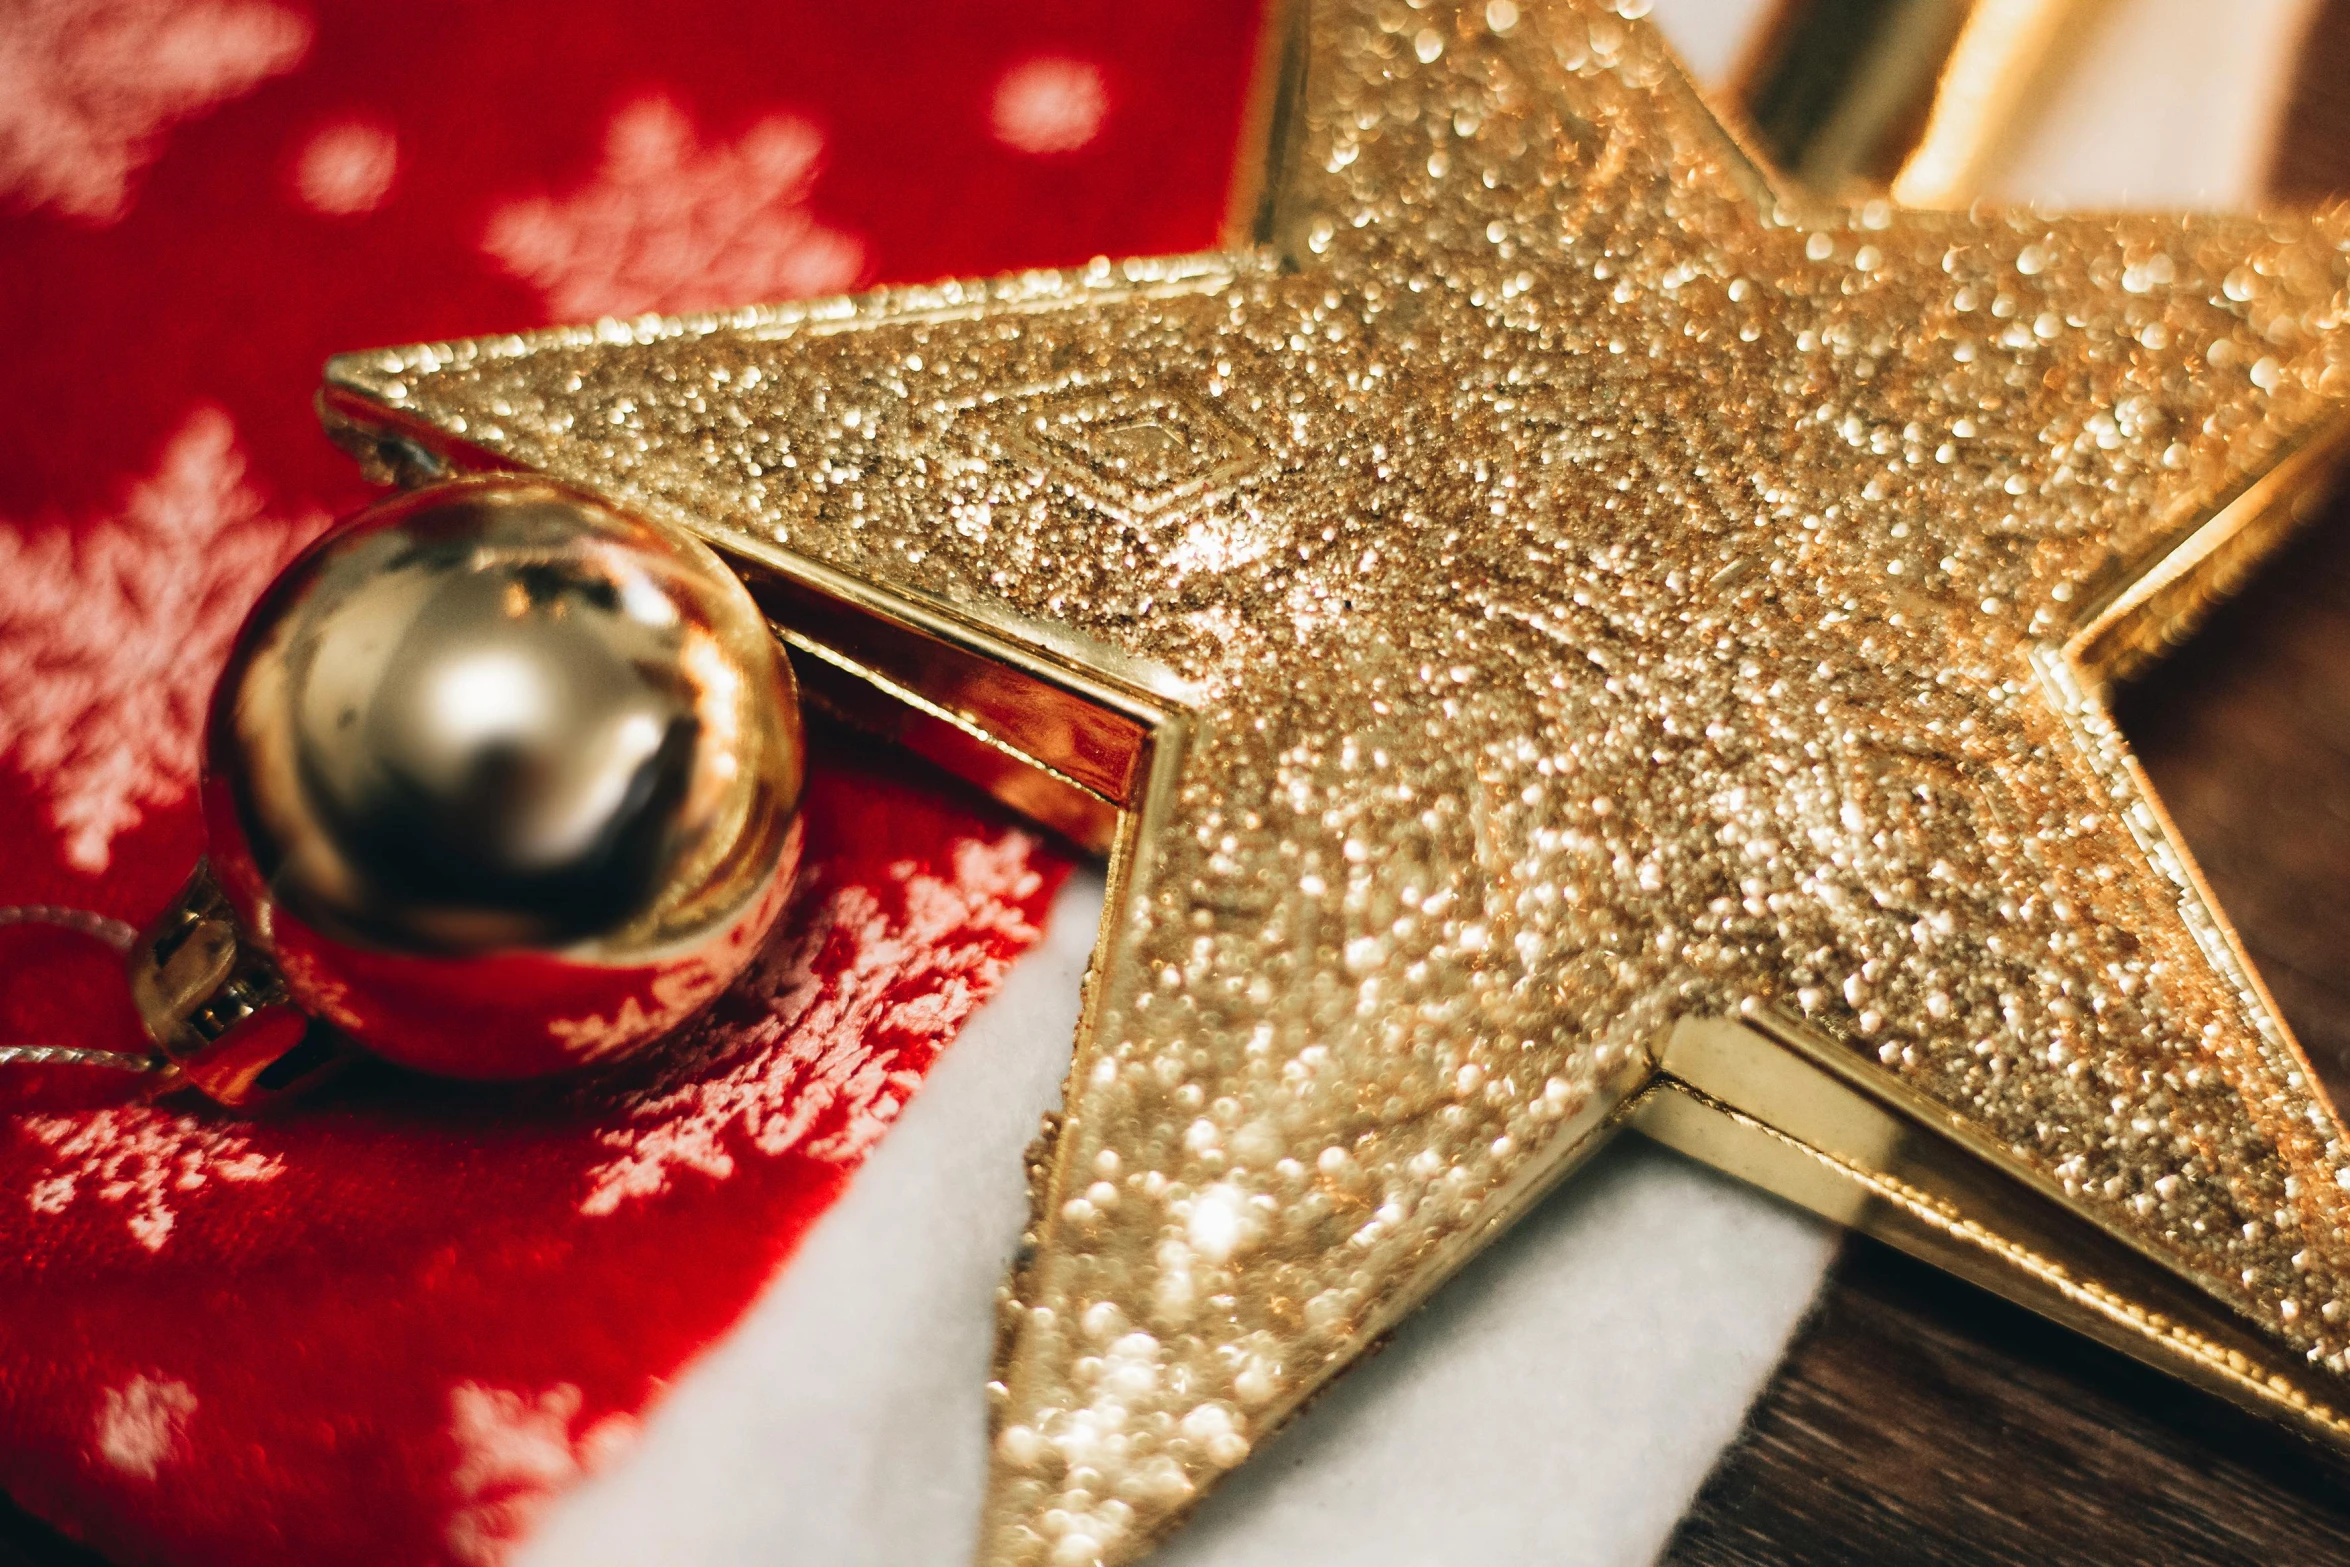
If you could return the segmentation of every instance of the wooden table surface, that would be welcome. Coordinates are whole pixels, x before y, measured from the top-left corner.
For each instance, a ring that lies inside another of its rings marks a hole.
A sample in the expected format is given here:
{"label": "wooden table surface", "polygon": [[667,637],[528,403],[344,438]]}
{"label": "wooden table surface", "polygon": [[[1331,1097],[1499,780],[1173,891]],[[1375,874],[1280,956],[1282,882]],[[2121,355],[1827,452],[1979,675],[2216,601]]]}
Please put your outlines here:
{"label": "wooden table surface", "polygon": [[[1814,1312],[1662,1557],[1668,1567],[1768,1567],[1857,1563],[1956,1567],[2322,1567],[2350,1563],[2350,1465],[1884,1248],[1855,1237],[1833,1267]],[[2344,495],[2187,645],[2122,695],[2120,723],[2338,1104],[2350,1105],[2350,495]],[[2271,182],[2281,200],[2350,197],[2350,0],[2325,0],[2308,45]],[[0,1502],[0,1567],[95,1567],[96,1560]]]}

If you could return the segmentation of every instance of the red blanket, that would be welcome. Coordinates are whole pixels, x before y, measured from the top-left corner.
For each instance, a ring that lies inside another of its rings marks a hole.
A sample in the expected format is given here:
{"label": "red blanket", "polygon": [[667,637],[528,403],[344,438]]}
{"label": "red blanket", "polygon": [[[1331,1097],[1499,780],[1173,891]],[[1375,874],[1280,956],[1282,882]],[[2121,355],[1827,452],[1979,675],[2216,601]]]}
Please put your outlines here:
{"label": "red blanket", "polygon": [[[0,6],[0,904],[60,903],[141,921],[170,896],[200,848],[191,796],[201,704],[244,607],[280,559],[364,492],[309,413],[320,359],[353,347],[1204,245],[1213,241],[1255,36],[1255,0],[977,7],[954,0],[512,0],[360,5],[294,0],[9,0]],[[1065,855],[903,759],[820,738],[798,902],[757,970],[663,1058],[614,1081],[487,1092],[362,1071],[318,1101],[261,1122],[127,1100],[114,1080],[16,1071],[0,1096],[0,1490],[119,1559],[227,1563],[496,1561],[553,1494],[627,1445],[637,1417],[686,1361],[725,1332],[836,1195],[967,1015],[1035,936]],[[136,1047],[117,958],[84,934],[0,925],[0,1041]]]}

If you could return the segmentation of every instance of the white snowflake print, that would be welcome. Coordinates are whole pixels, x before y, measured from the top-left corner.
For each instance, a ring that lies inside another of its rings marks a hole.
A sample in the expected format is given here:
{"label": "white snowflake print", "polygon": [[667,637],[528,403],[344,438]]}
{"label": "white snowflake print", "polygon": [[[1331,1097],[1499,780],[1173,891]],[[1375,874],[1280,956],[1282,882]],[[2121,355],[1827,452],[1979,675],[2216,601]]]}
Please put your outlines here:
{"label": "white snowflake print", "polygon": [[703,964],[690,964],[660,975],[650,985],[654,1004],[649,1010],[634,996],[626,997],[614,1015],[550,1020],[547,1031],[580,1063],[594,1062],[624,1046],[649,1039],[672,1028],[713,998],[723,987],[723,976]]}
{"label": "white snowflake print", "polygon": [[375,210],[388,196],[398,170],[399,148],[395,133],[375,122],[349,118],[320,128],[306,144],[291,173],[295,191],[304,205],[325,216],[356,217]]}
{"label": "white snowflake print", "polygon": [[602,164],[593,182],[567,199],[537,198],[512,203],[493,215],[483,248],[511,272],[542,290],[552,316],[583,319],[712,308],[844,290],[855,283],[865,264],[860,241],[819,221],[805,205],[823,144],[820,133],[804,120],[784,113],[763,118],[732,145],[703,146],[685,112],[665,97],[633,101],[617,113],[608,128]]}
{"label": "white snowflake print", "polygon": [[629,1444],[636,1424],[627,1414],[609,1415],[575,1438],[571,1431],[583,1402],[579,1387],[563,1382],[534,1397],[468,1382],[452,1389],[450,1433],[459,1455],[451,1480],[460,1504],[447,1526],[446,1539],[452,1556],[475,1567],[494,1567],[555,1496]]}
{"label": "white snowflake print", "polygon": [[304,16],[264,0],[8,0],[0,5],[0,197],[101,223],[117,221],[129,210],[132,178],[153,159],[165,128],[294,68],[308,48],[312,29]]}
{"label": "white snowflake print", "polygon": [[[594,1216],[666,1190],[678,1169],[723,1179],[732,1174],[737,1144],[773,1157],[799,1149],[818,1159],[853,1165],[894,1120],[921,1077],[898,1064],[904,1047],[938,1039],[958,1026],[1005,971],[1000,943],[1025,944],[1037,935],[1020,908],[1042,883],[1031,862],[1038,840],[1015,830],[991,841],[967,840],[956,847],[951,877],[939,877],[902,863],[891,872],[903,891],[904,914],[892,917],[868,887],[847,887],[798,920],[798,936],[774,951],[746,984],[765,999],[768,1015],[754,1023],[705,1032],[698,1042],[728,1051],[719,1068],[689,1042],[680,1062],[703,1061],[698,1076],[650,1093],[632,1108],[628,1124],[602,1135],[619,1156],[591,1170],[580,1211]],[[818,974],[815,963],[837,932],[853,942],[852,960],[832,974]],[[812,1128],[832,1116],[838,1127],[809,1142]]]}
{"label": "white snowflake print", "polygon": [[245,1184],[274,1180],[285,1170],[282,1159],[257,1151],[240,1132],[145,1106],[124,1106],[83,1113],[22,1116],[17,1123],[26,1135],[49,1151],[48,1169],[26,1192],[30,1207],[43,1214],[63,1213],[82,1197],[127,1208],[126,1225],[134,1240],[151,1252],[163,1248],[178,1221],[174,1200],[218,1181]]}
{"label": "white snowflake print", "polygon": [[145,809],[179,802],[196,784],[204,703],[249,603],[284,561],[324,524],[319,514],[271,519],[245,481],[245,464],[226,413],[204,407],[191,415],[163,453],[155,473],[131,487],[118,512],[86,528],[27,527],[0,519],[0,753],[46,789],[69,864],[94,875],[107,869],[115,836],[139,822]]}
{"label": "white snowflake print", "polygon": [[1047,56],[1030,59],[1008,70],[998,83],[991,109],[992,129],[999,140],[1018,150],[1038,155],[1071,152],[1088,144],[1096,137],[1108,107],[1108,93],[1100,70],[1090,63],[1068,58]]}
{"label": "white snowflake print", "polygon": [[122,1387],[105,1392],[96,1419],[95,1439],[97,1454],[116,1470],[139,1479],[153,1480],[160,1466],[177,1455],[184,1440],[186,1424],[198,1405],[192,1391],[184,1382],[138,1374]]}

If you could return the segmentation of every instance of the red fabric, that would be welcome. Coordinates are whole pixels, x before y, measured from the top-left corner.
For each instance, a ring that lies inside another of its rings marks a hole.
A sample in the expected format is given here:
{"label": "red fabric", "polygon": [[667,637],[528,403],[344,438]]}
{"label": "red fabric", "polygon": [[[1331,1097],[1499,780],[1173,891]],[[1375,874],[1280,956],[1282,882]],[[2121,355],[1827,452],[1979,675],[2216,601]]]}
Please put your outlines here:
{"label": "red fabric", "polygon": [[[59,903],[142,920],[173,892],[199,849],[193,766],[203,698],[241,611],[291,549],[364,492],[309,413],[318,363],[334,350],[523,327],[573,314],[685,308],[812,290],[1202,246],[1214,238],[1256,27],[1254,0],[970,6],[959,0],[530,0],[368,4],[283,0],[6,0],[0,10],[0,901]],[[621,1449],[648,1401],[747,1308],[1035,929],[1066,860],[995,813],[899,759],[825,739],[815,760],[802,887],[763,963],[676,1047],[623,1080],[495,1092],[364,1071],[295,1111],[259,1122],[122,1102],[113,1081],[17,1072],[1,1088],[0,1489],[126,1562],[492,1562],[575,1475]],[[0,928],[0,1040],[132,1047],[138,1036],[113,955],[80,935]]]}

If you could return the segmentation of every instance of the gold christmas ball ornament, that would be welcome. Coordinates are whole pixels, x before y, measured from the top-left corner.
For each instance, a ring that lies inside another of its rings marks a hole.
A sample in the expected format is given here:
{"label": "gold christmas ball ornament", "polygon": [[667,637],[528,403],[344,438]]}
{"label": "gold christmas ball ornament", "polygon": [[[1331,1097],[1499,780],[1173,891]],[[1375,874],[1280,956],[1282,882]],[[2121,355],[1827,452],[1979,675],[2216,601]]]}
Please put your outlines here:
{"label": "gold christmas ball ornament", "polygon": [[666,1033],[722,990],[756,951],[779,911],[797,862],[805,750],[793,677],[748,592],[703,544],[543,481],[482,477],[408,492],[353,515],[297,558],[264,595],[240,633],[210,709],[203,792],[209,859],[133,953],[132,982],[152,1036],[184,1077],[223,1102],[246,1103],[295,1088],[352,1044],[409,1067],[453,1077],[513,1080],[627,1055]]}

